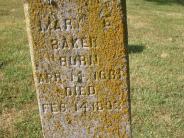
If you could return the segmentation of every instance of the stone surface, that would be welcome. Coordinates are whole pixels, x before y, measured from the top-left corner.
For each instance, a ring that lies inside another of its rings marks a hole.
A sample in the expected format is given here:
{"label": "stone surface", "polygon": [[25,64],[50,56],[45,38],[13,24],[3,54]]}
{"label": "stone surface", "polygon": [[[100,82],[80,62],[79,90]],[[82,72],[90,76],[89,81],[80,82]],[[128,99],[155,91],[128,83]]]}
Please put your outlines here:
{"label": "stone surface", "polygon": [[127,50],[127,42],[126,11],[125,0],[25,0],[24,5],[32,60],[34,76],[36,87],[43,132],[45,138],[116,138],[131,137],[130,124],[129,89],[128,61]]}

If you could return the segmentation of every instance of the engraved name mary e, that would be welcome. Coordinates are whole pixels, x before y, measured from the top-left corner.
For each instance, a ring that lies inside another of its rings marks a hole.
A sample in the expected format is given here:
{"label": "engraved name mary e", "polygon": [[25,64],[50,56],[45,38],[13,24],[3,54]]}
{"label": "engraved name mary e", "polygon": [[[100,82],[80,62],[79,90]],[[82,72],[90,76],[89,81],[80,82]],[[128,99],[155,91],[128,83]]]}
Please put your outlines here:
{"label": "engraved name mary e", "polygon": [[71,138],[78,137],[76,138],[116,137],[114,138],[130,137],[130,132],[129,91],[128,64],[126,48],[127,37],[126,30],[126,16],[125,1],[115,0],[32,0],[27,0],[24,5],[27,22],[34,76],[38,98],[41,119],[44,137],[49,138],[58,138],[65,137]]}

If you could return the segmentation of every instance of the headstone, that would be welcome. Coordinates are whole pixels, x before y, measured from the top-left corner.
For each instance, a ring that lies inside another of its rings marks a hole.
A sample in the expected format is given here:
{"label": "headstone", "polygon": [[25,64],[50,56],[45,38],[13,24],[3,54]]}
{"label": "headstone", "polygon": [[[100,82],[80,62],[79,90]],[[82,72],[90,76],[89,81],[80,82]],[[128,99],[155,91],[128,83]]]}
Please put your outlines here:
{"label": "headstone", "polygon": [[45,138],[116,138],[131,137],[130,124],[129,80],[128,67],[127,42],[126,13],[126,7],[125,0],[24,0],[25,11],[31,55],[33,66],[34,78],[36,86],[38,100],[43,133]]}

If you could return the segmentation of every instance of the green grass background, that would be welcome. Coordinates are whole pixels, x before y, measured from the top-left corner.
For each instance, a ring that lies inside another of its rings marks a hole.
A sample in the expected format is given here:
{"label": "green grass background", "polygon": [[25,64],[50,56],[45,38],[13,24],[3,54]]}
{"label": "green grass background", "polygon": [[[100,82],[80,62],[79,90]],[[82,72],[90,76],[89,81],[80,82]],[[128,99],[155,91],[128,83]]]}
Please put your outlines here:
{"label": "green grass background", "polygon": [[[131,88],[132,116],[132,132],[134,138],[184,138],[184,4],[183,0],[127,0],[128,17],[129,37],[130,66]],[[32,73],[30,57],[24,18],[23,5],[21,0],[0,0],[0,138],[37,138],[42,137],[41,128],[35,91]]]}

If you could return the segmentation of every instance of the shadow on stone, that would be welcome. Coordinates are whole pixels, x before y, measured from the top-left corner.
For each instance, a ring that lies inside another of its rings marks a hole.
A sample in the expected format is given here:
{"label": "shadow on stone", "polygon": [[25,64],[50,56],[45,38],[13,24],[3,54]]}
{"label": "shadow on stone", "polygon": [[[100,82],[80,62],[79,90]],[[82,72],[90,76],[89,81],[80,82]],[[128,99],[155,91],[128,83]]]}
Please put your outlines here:
{"label": "shadow on stone", "polygon": [[145,46],[139,45],[130,45],[132,44],[128,45],[128,49],[129,53],[138,53],[143,52],[143,51],[145,48]]}
{"label": "shadow on stone", "polygon": [[173,3],[178,4],[179,4],[184,6],[184,0],[144,0],[150,2],[154,2],[161,5],[168,4],[175,4]]}

